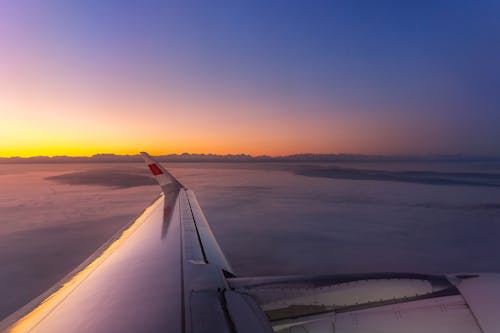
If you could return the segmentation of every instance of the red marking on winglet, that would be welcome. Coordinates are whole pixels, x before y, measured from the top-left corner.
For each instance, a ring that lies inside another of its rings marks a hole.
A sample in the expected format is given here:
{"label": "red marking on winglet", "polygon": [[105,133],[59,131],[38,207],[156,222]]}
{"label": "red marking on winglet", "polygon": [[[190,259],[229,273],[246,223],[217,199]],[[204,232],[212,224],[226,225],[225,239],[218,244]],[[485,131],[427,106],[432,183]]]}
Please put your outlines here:
{"label": "red marking on winglet", "polygon": [[161,170],[157,165],[153,163],[154,164],[149,164],[148,166],[150,169],[153,175],[156,176],[164,173]]}

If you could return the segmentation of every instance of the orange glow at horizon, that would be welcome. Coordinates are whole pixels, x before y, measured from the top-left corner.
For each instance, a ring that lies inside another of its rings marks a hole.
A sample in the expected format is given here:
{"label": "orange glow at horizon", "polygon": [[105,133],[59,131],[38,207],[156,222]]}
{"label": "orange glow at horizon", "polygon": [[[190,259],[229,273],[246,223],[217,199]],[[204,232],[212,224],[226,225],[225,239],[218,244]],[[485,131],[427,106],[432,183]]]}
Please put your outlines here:
{"label": "orange glow at horizon", "polygon": [[[208,96],[193,102],[184,94],[160,96],[150,96],[144,92],[137,91],[136,87],[116,87],[103,93],[99,87],[75,94],[78,88],[55,81],[40,83],[35,78],[31,83],[31,89],[26,89],[24,80],[8,83],[0,80],[0,110],[2,117],[0,124],[0,157],[58,156],[88,156],[101,153],[132,154],[145,150],[152,154],[195,153],[269,155],[275,156],[299,153],[331,153],[352,152],[367,153],[376,152],[376,148],[371,148],[357,133],[368,131],[359,121],[340,115],[333,119],[315,117],[298,111],[297,107],[286,102],[264,100],[259,102],[227,97],[223,99]],[[123,96],[119,100],[114,96]]]}
{"label": "orange glow at horizon", "polygon": [[124,101],[113,101],[97,98],[92,101],[45,99],[31,98],[27,99],[7,98],[0,93],[0,110],[4,118],[0,125],[0,157],[59,156],[88,156],[101,153],[134,154],[145,150],[155,155],[187,153],[240,154],[280,156],[301,153],[328,153],[395,154],[403,152],[409,147],[413,147],[418,151],[420,143],[405,140],[404,128],[395,129],[371,120],[343,114],[319,117],[310,116],[306,113],[292,112],[271,115],[267,110],[281,109],[292,110],[294,106],[227,100],[224,105],[212,100],[196,103],[185,103],[179,100],[135,101],[129,99]]}
{"label": "orange glow at horizon", "polygon": [[[88,156],[104,153],[132,155],[144,150],[154,155],[187,153],[240,154],[280,156],[301,153],[358,153],[362,154],[401,153],[408,146],[418,146],[402,139],[405,131],[400,130],[398,141],[393,138],[394,129],[390,130],[379,124],[343,115],[319,118],[293,112],[271,117],[266,112],[256,113],[252,111],[280,106],[231,101],[222,107],[213,101],[191,105],[180,102],[165,103],[161,100],[155,102],[131,101],[115,103],[97,98],[97,102],[63,101],[46,100],[21,103],[3,98],[0,106],[4,119],[0,124],[0,157],[61,156]],[[283,109],[291,109],[286,104]]]}
{"label": "orange glow at horizon", "polygon": [[[396,154],[408,151],[419,153],[423,143],[407,133],[418,126],[409,119],[393,119],[398,128],[379,115],[369,116],[352,106],[325,105],[312,100],[300,101],[290,97],[248,95],[221,90],[217,87],[197,88],[180,77],[172,77],[173,83],[162,81],[163,77],[153,76],[148,86],[125,76],[119,80],[109,78],[117,73],[103,73],[101,81],[86,74],[84,69],[69,69],[70,65],[60,68],[53,64],[39,66],[36,59],[24,59],[19,66],[0,68],[0,157],[60,156],[89,156],[102,153],[136,154],[140,151],[147,151],[154,155],[181,153],[272,155],[279,156],[302,153],[327,153]],[[421,133],[423,137],[433,138],[432,127],[425,125],[426,133]]]}
{"label": "orange glow at horizon", "polygon": [[[414,29],[415,20],[401,21],[396,14],[379,26],[379,14],[356,6],[344,12],[334,6],[275,6],[231,3],[235,10],[221,10],[209,3],[199,6],[184,2],[122,5],[117,1],[106,2],[58,3],[11,1],[0,6],[0,156],[87,156],[104,153],[133,154],[145,150],[153,154],[196,153],[265,155],[278,156],[305,153],[326,153],[402,155],[454,154],[499,156],[500,152],[499,114],[495,57],[484,57],[494,53],[495,31],[488,20],[455,21],[459,16],[449,16],[448,29],[444,21],[431,19],[435,29]],[[459,33],[460,28],[469,31],[463,39],[449,39],[449,33]],[[419,11],[409,11],[417,16],[436,13],[420,5]],[[344,20],[362,14],[374,20]],[[311,11],[311,15],[298,15],[304,10]]]}

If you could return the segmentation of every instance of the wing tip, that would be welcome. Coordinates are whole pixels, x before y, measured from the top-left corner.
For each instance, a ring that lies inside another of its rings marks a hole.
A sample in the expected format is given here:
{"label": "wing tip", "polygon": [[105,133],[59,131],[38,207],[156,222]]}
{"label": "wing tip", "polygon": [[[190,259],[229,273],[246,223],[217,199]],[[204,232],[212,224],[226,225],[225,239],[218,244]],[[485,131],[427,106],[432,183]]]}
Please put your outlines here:
{"label": "wing tip", "polygon": [[151,159],[151,157],[147,152],[143,151],[142,151],[138,153],[140,154],[139,155],[144,159],[148,158]]}
{"label": "wing tip", "polygon": [[139,153],[152,174],[162,188],[162,191],[166,193],[176,189],[179,187],[183,187],[178,180],[169,173],[162,165],[146,152],[141,152]]}

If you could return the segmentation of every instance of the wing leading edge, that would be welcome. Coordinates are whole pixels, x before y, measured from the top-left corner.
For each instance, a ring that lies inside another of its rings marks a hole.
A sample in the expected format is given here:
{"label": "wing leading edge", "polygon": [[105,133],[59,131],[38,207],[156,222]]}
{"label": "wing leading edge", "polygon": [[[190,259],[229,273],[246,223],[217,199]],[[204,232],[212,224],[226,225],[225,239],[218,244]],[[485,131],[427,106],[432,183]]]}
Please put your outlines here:
{"label": "wing leading edge", "polygon": [[[182,282],[180,270],[174,269],[181,266],[179,210],[163,194],[133,223],[115,236],[113,240],[95,254],[67,278],[26,308],[8,318],[6,332],[114,332],[167,331],[182,332],[181,312],[182,298],[181,290]],[[164,213],[165,209],[173,209],[169,219],[164,221]],[[169,229],[162,238],[161,231],[165,228]]]}

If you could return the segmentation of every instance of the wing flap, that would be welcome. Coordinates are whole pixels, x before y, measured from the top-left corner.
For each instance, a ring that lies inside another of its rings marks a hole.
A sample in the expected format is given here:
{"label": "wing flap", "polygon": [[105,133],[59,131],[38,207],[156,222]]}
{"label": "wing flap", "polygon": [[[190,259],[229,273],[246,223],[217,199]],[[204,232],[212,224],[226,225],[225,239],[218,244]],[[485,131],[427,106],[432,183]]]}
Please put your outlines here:
{"label": "wing flap", "polygon": [[274,323],[273,327],[276,332],[302,332],[317,333],[324,332],[349,333],[372,332],[397,333],[405,332],[410,333],[432,332],[437,333],[482,333],[463,298],[459,295],[412,301],[403,303],[341,313],[328,313],[321,315],[295,319]]}
{"label": "wing flap", "polygon": [[481,274],[479,275],[473,275],[468,278],[461,279],[455,284],[467,302],[467,303],[482,329],[484,333],[497,332],[500,330],[499,318],[500,310],[500,276],[497,274]]}
{"label": "wing flap", "polygon": [[230,275],[234,276],[234,273],[219,245],[215,237],[197,200],[195,195],[191,190],[187,190],[186,192],[192,214],[197,230],[205,258],[207,262],[215,265]]}

